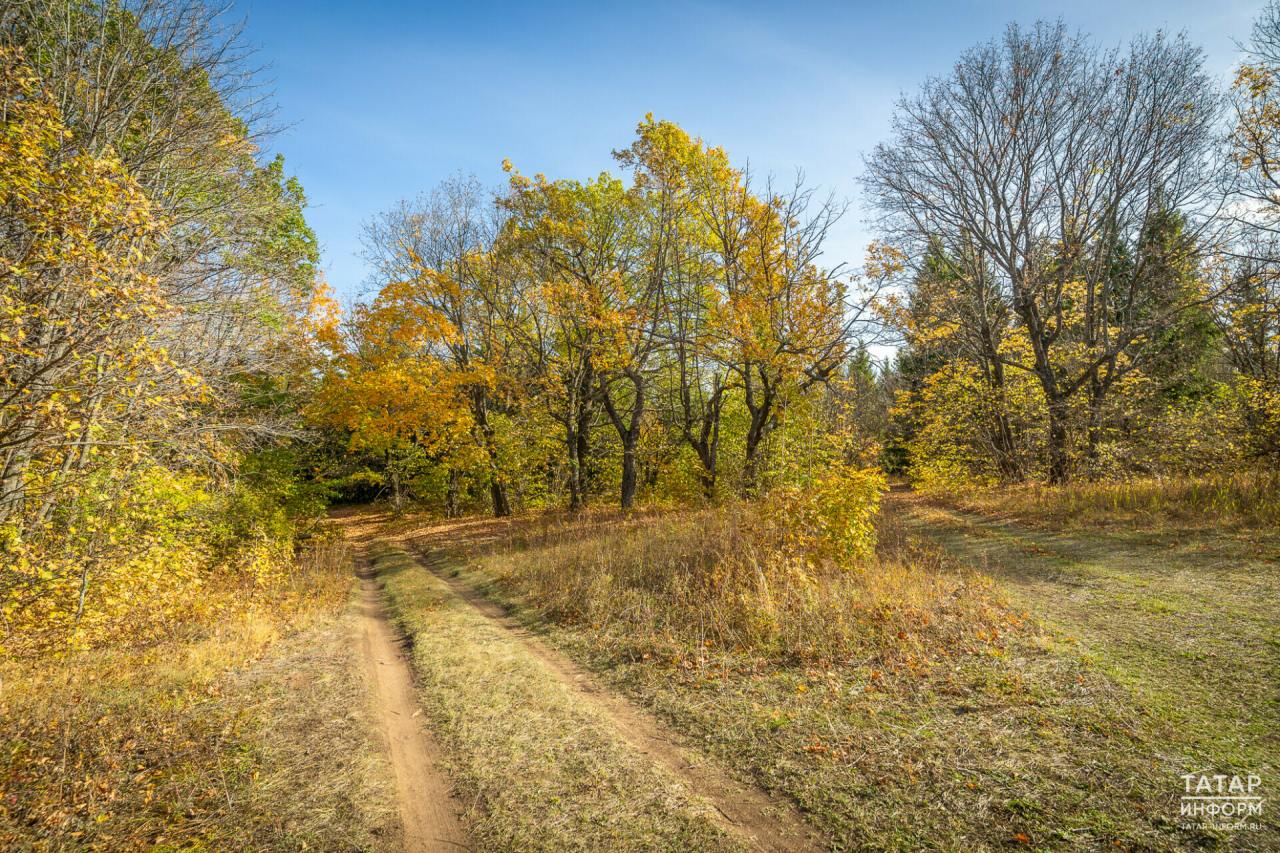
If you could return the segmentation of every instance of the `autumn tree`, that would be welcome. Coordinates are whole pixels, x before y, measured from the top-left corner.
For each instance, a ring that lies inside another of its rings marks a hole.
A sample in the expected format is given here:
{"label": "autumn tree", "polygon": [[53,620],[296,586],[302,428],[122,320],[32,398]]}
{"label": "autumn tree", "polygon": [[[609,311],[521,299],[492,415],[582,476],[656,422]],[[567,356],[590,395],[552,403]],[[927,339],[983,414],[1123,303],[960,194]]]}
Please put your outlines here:
{"label": "autumn tree", "polygon": [[[970,299],[972,288],[963,278],[965,268],[973,269],[975,264],[950,258],[940,247],[928,252],[907,282],[903,292],[888,294],[879,307],[901,346],[896,359],[896,377],[901,382],[900,421],[907,446],[920,450],[925,431],[933,430],[941,434],[931,441],[929,456],[934,456],[942,444],[974,446],[977,455],[993,464],[1000,482],[1021,482],[1030,471],[1013,402],[1015,379],[1008,375],[1001,354],[1008,354],[1020,341],[1012,313],[991,289],[993,278],[988,269],[976,269],[980,280],[973,287],[990,291],[982,299]],[[878,279],[892,279],[903,274],[905,257],[878,243],[870,248],[868,271]],[[957,392],[969,399],[955,400]]]}
{"label": "autumn tree", "polygon": [[[883,240],[906,257],[905,275],[920,275],[928,258],[945,258],[947,279],[987,362],[1034,375],[1043,394],[1048,418],[1048,479],[1055,484],[1070,478],[1074,462],[1073,411],[1080,396],[1086,397],[1086,441],[1096,438],[1096,420],[1119,382],[1158,356],[1167,331],[1207,297],[1194,283],[1214,213],[1216,132],[1222,100],[1203,69],[1203,53],[1180,36],[1136,37],[1126,49],[1103,50],[1059,23],[1040,23],[1027,30],[1013,24],[1003,38],[967,51],[949,75],[927,81],[919,94],[898,102],[892,136],[868,157],[865,184],[878,212]],[[1002,351],[989,331],[1006,317],[1016,323],[1028,344],[1024,352]]]}
{"label": "autumn tree", "polygon": [[[232,515],[278,512],[266,492],[251,497],[240,466],[252,453],[296,439],[299,391],[316,377],[309,339],[285,345],[290,336],[315,334],[317,246],[304,218],[305,196],[278,159],[265,159],[258,148],[271,132],[234,30],[223,29],[218,9],[180,0],[92,4],[60,0],[6,0],[0,4],[4,118],[0,284],[0,533],[20,581],[7,577],[3,613],[7,618],[40,601],[45,620],[83,614],[93,578],[156,579],[167,554],[185,565],[233,556],[223,545],[244,532],[247,562],[258,566],[289,525],[228,522]],[[64,607],[74,574],[79,602]],[[48,591],[44,600],[19,589]]]}
{"label": "autumn tree", "polygon": [[317,424],[343,431],[347,453],[371,455],[380,460],[380,468],[396,512],[402,511],[413,492],[411,483],[430,466],[443,467],[449,474],[446,515],[455,516],[460,508],[460,489],[465,470],[487,465],[475,440],[476,430],[470,407],[470,376],[453,369],[449,361],[423,356],[437,343],[430,326],[424,326],[416,315],[405,315],[398,305],[358,305],[346,320],[341,342],[327,368],[325,378],[307,410]]}
{"label": "autumn tree", "polygon": [[[400,413],[406,422],[398,434],[381,414],[392,398],[373,389],[383,382],[427,382],[429,372],[407,368],[412,359],[444,366],[431,382],[452,388],[465,403],[489,462],[495,509],[506,513],[503,495],[514,470],[503,461],[519,455],[540,471],[550,492],[567,485],[570,508],[580,508],[597,485],[590,477],[598,460],[615,459],[619,504],[630,508],[687,447],[695,454],[701,493],[715,496],[724,441],[732,442],[748,492],[756,488],[763,449],[783,422],[787,408],[839,377],[857,330],[868,328],[870,294],[851,301],[851,276],[820,264],[823,241],[845,208],[797,182],[786,193],[754,188],[748,171],[731,168],[727,156],[673,124],[648,117],[639,125],[634,145],[614,154],[632,182],[604,173],[587,182],[522,175],[507,163],[508,185],[497,195],[461,178],[378,219],[364,233],[378,295],[359,310],[360,328],[330,382],[336,404],[325,418],[356,436],[362,423],[384,423],[380,433],[419,447],[434,422],[453,423],[444,394],[427,395],[445,407],[433,415],[415,404]],[[346,392],[359,388],[369,399],[367,406]],[[559,452],[549,452],[546,436],[557,435]],[[419,392],[406,390],[400,400],[419,400]],[[733,425],[726,427],[726,406],[733,409]]]}
{"label": "autumn tree", "polygon": [[634,502],[638,483],[636,455],[644,425],[652,372],[650,361],[659,348],[658,325],[664,294],[662,222],[646,221],[651,200],[606,174],[586,183],[567,180],[551,182],[540,175],[531,180],[512,170],[510,191],[503,203],[513,214],[513,240],[531,257],[538,280],[535,299],[542,310],[533,312],[534,335],[526,340],[535,347],[530,362],[537,366],[561,402],[554,415],[563,425],[571,468],[571,505],[580,501],[582,457],[593,408],[604,411],[621,444],[620,504],[629,508]]}
{"label": "autumn tree", "polygon": [[1231,159],[1236,168],[1231,185],[1235,201],[1237,240],[1216,269],[1225,289],[1214,317],[1225,342],[1228,358],[1245,385],[1246,415],[1253,452],[1260,457],[1280,458],[1280,223],[1280,75],[1280,6],[1269,2],[1254,24],[1248,58],[1239,68],[1231,93],[1234,123],[1231,138]]}
{"label": "autumn tree", "polygon": [[859,299],[851,300],[849,281],[841,276],[841,265],[825,269],[819,262],[829,230],[846,210],[831,198],[816,201],[815,190],[805,186],[801,175],[786,192],[777,192],[771,182],[765,184],[761,198],[753,195],[749,175],[743,176],[744,203],[710,207],[708,219],[715,241],[718,284],[715,314],[723,363],[741,390],[749,417],[744,443],[744,485],[749,491],[757,486],[759,453],[763,442],[780,425],[790,396],[805,394],[836,376],[856,341],[852,331],[868,324],[872,294],[864,292]]}
{"label": "autumn tree", "polygon": [[[230,423],[250,441],[269,441],[297,434],[287,413],[245,412],[244,393],[287,366],[288,356],[278,345],[282,329],[306,313],[319,256],[316,239],[304,220],[305,196],[299,183],[286,173],[281,156],[265,160],[260,152],[276,131],[271,100],[250,66],[252,51],[242,40],[243,24],[221,14],[223,9],[198,0],[128,0],[122,3],[83,3],[70,0],[3,0],[0,4],[0,42],[22,49],[64,127],[63,152],[116,158],[166,224],[162,240],[145,264],[174,310],[152,335],[179,362],[201,375],[213,398],[189,410],[188,428],[226,438]],[[206,454],[201,464],[221,464]]]}
{"label": "autumn tree", "polygon": [[450,382],[468,408],[479,446],[484,450],[489,466],[489,488],[495,517],[511,514],[507,473],[502,462],[494,420],[499,411],[510,408],[513,388],[509,371],[512,341],[504,326],[504,311],[510,308],[500,256],[493,250],[504,221],[490,194],[473,179],[458,177],[444,181],[436,190],[375,219],[364,229],[365,256],[374,268],[373,280],[379,290],[371,311],[393,318],[400,325],[395,334],[418,345],[418,359],[439,362],[448,368]]}
{"label": "autumn tree", "polygon": [[714,240],[706,214],[715,197],[740,190],[739,177],[722,149],[707,146],[670,121],[655,121],[650,114],[637,128],[637,138],[629,148],[613,153],[621,165],[633,172],[635,187],[653,200],[650,206],[661,238],[664,295],[655,332],[662,340],[666,418],[700,462],[698,477],[704,496],[715,496],[721,453],[721,419],[730,384],[713,313],[719,304],[713,258]]}
{"label": "autumn tree", "polygon": [[534,194],[519,183],[500,203],[510,206],[513,229],[504,250],[519,259],[520,271],[510,297],[528,320],[510,325],[538,405],[555,424],[562,441],[570,510],[582,509],[592,486],[593,429],[602,417],[596,355],[599,328],[593,318],[593,310],[572,278],[567,280],[557,268],[559,239],[546,228],[543,204],[559,205],[559,191],[543,184]]}
{"label": "autumn tree", "polygon": [[867,337],[872,299],[864,292],[854,301],[840,264],[824,269],[819,264],[825,238],[846,209],[831,197],[819,198],[800,178],[783,193],[770,181],[757,192],[748,169],[733,169],[724,150],[706,145],[674,124],[649,117],[637,129],[637,141],[627,150],[614,153],[622,164],[634,171],[636,187],[649,195],[662,223],[665,295],[660,334],[669,353],[674,422],[703,467],[699,475],[705,495],[713,495],[719,471],[723,413],[728,394],[739,391],[750,418],[743,440],[744,482],[749,490],[756,485],[760,447],[779,423],[789,397],[817,389],[838,373],[858,332]]}
{"label": "autumn tree", "polygon": [[[137,439],[158,410],[164,423],[171,423],[183,394],[155,394],[156,380],[176,379],[181,369],[147,337],[149,329],[173,310],[154,277],[146,273],[146,262],[156,250],[164,223],[117,159],[87,155],[61,156],[67,132],[35,73],[16,50],[0,49],[0,94],[4,119],[0,147],[0,208],[3,212],[0,264],[0,521],[25,538],[46,523],[59,496],[73,493],[69,479],[81,480],[102,467],[102,449]],[[175,383],[183,391],[193,391],[194,377]]]}

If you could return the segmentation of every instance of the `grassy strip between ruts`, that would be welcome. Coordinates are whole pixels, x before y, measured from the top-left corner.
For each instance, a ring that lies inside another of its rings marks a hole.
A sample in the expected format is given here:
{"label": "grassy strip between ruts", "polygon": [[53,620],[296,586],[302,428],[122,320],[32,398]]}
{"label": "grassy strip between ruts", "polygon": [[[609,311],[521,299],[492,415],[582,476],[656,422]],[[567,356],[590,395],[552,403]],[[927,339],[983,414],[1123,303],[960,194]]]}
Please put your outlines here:
{"label": "grassy strip between ruts", "polygon": [[371,546],[375,566],[398,624],[412,642],[421,696],[445,748],[447,768],[466,807],[470,831],[486,850],[537,851],[736,850],[741,846],[711,823],[709,807],[614,733],[609,723],[588,708],[508,634],[455,595],[448,586],[404,552],[381,541]]}
{"label": "grassy strip between ruts", "polygon": [[342,542],[333,542],[295,568],[294,580],[306,600],[282,618],[279,611],[251,610],[217,624],[180,624],[164,644],[147,643],[73,653],[61,659],[11,660],[3,664],[4,700],[0,709],[0,848],[8,851],[222,851],[394,850],[398,831],[389,770],[370,731],[372,697],[352,640],[352,570]]}
{"label": "grassy strip between ruts", "polygon": [[[401,526],[406,534],[450,560],[462,579],[498,602],[527,608],[520,615],[532,625],[545,616],[553,621],[544,638],[557,644],[753,782],[796,799],[839,850],[1275,850],[1280,837],[1269,816],[1258,831],[1228,831],[1180,827],[1181,773],[1248,771],[1243,767],[1203,767],[1165,717],[1113,680],[1073,638],[1046,626],[991,633],[990,626],[906,640],[897,651],[870,633],[859,657],[805,660],[707,644],[697,624],[683,631],[662,613],[670,607],[663,594],[649,594],[637,608],[636,591],[613,586],[638,574],[627,567],[638,543],[674,533],[665,526],[645,523],[622,531],[591,521],[549,542],[509,524],[506,537],[470,524],[473,548],[459,532],[469,525]],[[598,606],[580,615],[561,607],[529,606],[548,595],[548,576],[565,587],[588,585]],[[922,545],[890,558],[910,560],[916,572],[964,573],[964,565]]]}

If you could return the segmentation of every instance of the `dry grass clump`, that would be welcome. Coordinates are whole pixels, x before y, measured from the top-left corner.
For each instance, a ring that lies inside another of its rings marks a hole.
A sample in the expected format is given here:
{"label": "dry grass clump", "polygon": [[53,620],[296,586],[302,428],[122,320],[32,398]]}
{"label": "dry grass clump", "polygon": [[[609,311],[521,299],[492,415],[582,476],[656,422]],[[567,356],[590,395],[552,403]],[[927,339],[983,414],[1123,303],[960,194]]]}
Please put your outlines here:
{"label": "dry grass clump", "polygon": [[1141,529],[1215,527],[1247,529],[1269,529],[1280,525],[1280,471],[1244,471],[1189,477],[1176,477],[1118,482],[1076,483],[1058,487],[1037,485],[937,495],[961,507],[987,513],[1009,514],[1027,522],[1059,528],[1128,526]]}
{"label": "dry grass clump", "polygon": [[753,506],[736,505],[697,512],[632,518],[599,512],[587,519],[553,513],[515,527],[467,556],[509,596],[535,608],[554,622],[587,625],[634,641],[640,654],[676,655],[720,649],[791,661],[877,656],[901,656],[981,641],[1020,626],[1021,620],[1006,609],[986,579],[971,571],[943,564],[936,553],[921,550],[900,527],[885,518],[877,521],[877,547],[873,557],[848,566],[813,558],[787,528]]}
{"label": "dry grass clump", "polygon": [[[378,810],[375,759],[359,719],[347,715],[362,706],[364,688],[353,672],[345,630],[335,619],[349,600],[352,579],[349,558],[342,542],[324,542],[278,573],[277,581],[226,607],[192,607],[192,614],[218,614],[217,622],[198,618],[171,621],[161,637],[126,636],[120,644],[58,656],[48,653],[3,661],[0,723],[0,848],[17,851],[124,850],[292,850],[327,839],[343,846],[368,846],[367,826],[383,820],[355,804],[373,790],[371,809]],[[228,580],[204,587],[205,597],[240,596],[246,591]]]}

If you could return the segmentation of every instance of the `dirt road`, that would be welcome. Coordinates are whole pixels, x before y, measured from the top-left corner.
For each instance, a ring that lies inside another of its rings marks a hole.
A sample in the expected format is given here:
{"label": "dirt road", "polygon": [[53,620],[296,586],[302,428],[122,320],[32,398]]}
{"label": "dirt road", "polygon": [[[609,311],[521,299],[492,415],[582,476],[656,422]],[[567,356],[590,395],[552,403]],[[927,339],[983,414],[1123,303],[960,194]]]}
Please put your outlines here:
{"label": "dirt road", "polygon": [[[1274,776],[1280,747],[1277,566],[1251,543],[1217,534],[1039,530],[942,507],[912,495],[893,495],[885,509],[938,547],[940,572],[977,570],[996,579],[999,601],[1020,602],[1034,628],[990,659],[974,650],[931,684],[906,683],[881,695],[854,681],[848,714],[832,713],[815,697],[811,716],[832,728],[831,741],[866,742],[859,770],[823,775],[825,764],[796,762],[785,738],[757,732],[754,753],[717,749],[723,767],[707,759],[704,748],[753,713],[728,682],[675,717],[691,731],[675,731],[651,712],[643,692],[622,697],[610,677],[576,661],[576,647],[551,641],[486,598],[485,577],[448,547],[485,542],[492,526],[479,522],[405,530],[371,516],[348,527],[379,568],[379,582],[366,578],[366,606],[377,625],[384,593],[395,608],[397,624],[414,637],[413,672],[420,681],[407,700],[385,699],[384,719],[392,740],[421,697],[446,753],[396,761],[406,826],[418,826],[418,849],[467,849],[434,829],[442,817],[424,812],[423,774],[432,776],[439,792],[449,785],[432,766],[440,756],[466,797],[474,845],[553,850],[624,849],[806,851],[889,837],[896,830],[878,814],[915,814],[956,849],[974,849],[973,834],[1015,840],[1065,833],[1112,846],[1127,839],[1176,841],[1176,774],[1200,768]],[[761,762],[772,795],[729,772],[727,761]],[[379,672],[400,659],[389,634],[390,651],[369,648]],[[739,702],[743,712],[731,717],[715,711],[716,702]],[[418,740],[424,713],[403,737]],[[908,770],[900,791],[891,784],[901,766]],[[954,695],[976,697],[957,707]]]}
{"label": "dirt road", "polygon": [[361,559],[361,647],[377,697],[381,727],[386,737],[397,784],[400,813],[403,826],[402,850],[406,853],[437,853],[474,849],[459,819],[460,805],[450,796],[451,786],[447,778],[438,768],[440,749],[424,723],[414,689],[410,669],[402,651],[402,644],[388,620],[386,606],[375,577],[365,561]]}
{"label": "dirt road", "polygon": [[501,608],[479,595],[463,582],[441,570],[428,551],[420,550],[419,563],[446,583],[461,598],[509,634],[585,704],[609,721],[616,732],[638,752],[660,765],[714,807],[718,817],[713,819],[721,828],[745,841],[752,849],[769,853],[815,853],[829,848],[813,838],[814,832],[790,802],[774,797],[757,788],[740,783],[704,757],[677,746],[680,737],[647,712],[602,686],[586,669],[542,643]]}

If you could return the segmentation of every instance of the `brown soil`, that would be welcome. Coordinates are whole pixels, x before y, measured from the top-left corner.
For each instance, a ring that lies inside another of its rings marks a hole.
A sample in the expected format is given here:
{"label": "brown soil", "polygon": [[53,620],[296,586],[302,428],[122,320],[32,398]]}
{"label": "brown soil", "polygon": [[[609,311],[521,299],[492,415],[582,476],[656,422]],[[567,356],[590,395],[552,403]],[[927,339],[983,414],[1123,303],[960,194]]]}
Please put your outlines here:
{"label": "brown soil", "polygon": [[[828,849],[789,801],[774,798],[762,790],[739,782],[701,756],[675,745],[679,737],[640,708],[602,687],[588,672],[542,643],[497,605],[485,599],[464,582],[441,571],[427,550],[415,549],[423,559],[418,561],[449,585],[456,594],[505,630],[589,706],[608,720],[636,751],[663,765],[694,792],[712,804],[719,814],[717,825],[747,841],[753,849],[775,853],[794,851],[819,851]],[[409,543],[400,543],[409,551]]]}
{"label": "brown soil", "polygon": [[461,806],[451,795],[451,784],[438,767],[441,751],[425,724],[415,695],[408,663],[403,653],[403,645],[387,618],[385,602],[374,575],[362,558],[361,575],[362,594],[360,628],[362,652],[377,693],[381,726],[386,738],[397,782],[399,806],[403,827],[402,850],[406,853],[443,853],[447,851],[472,850],[473,846],[460,821]]}

